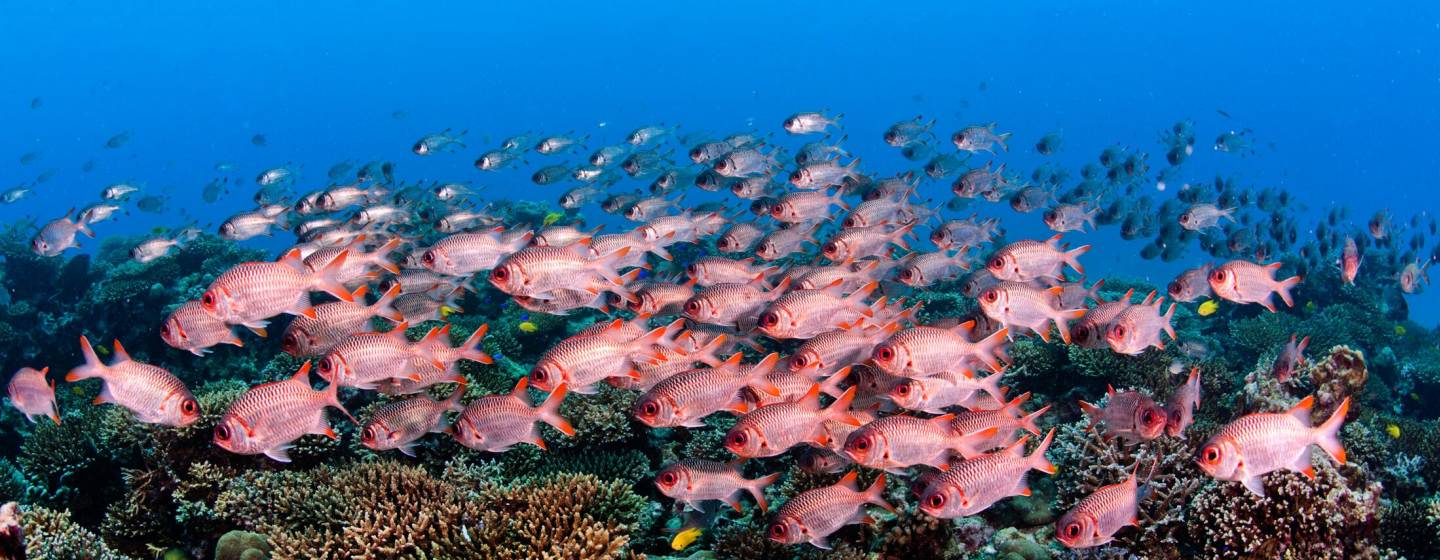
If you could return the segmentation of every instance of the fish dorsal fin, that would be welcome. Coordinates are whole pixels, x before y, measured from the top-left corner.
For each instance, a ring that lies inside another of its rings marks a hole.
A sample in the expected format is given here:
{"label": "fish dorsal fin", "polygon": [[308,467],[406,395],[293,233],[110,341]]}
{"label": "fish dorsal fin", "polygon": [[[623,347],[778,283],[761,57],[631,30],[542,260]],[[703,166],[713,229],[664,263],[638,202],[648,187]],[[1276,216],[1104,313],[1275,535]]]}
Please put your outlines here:
{"label": "fish dorsal fin", "polygon": [[307,360],[299,369],[296,373],[292,375],[290,379],[301,382],[309,386],[309,377],[308,377],[312,367],[312,362]]}
{"label": "fish dorsal fin", "polygon": [[820,402],[819,400],[819,396],[821,392],[821,385],[818,383],[814,383],[810,387],[800,400],[803,403],[812,407],[812,408],[819,409]]}
{"label": "fish dorsal fin", "polygon": [[285,252],[277,262],[292,264],[302,263],[301,252],[298,247],[294,247]]}
{"label": "fish dorsal fin", "polygon": [[1023,435],[1016,442],[1005,448],[1002,452],[1014,457],[1024,457],[1025,448],[1029,438],[1029,435]]}
{"label": "fish dorsal fin", "polygon": [[859,490],[858,479],[858,471],[850,471],[842,477],[842,478],[837,484],[837,486],[842,486],[857,491]]}
{"label": "fish dorsal fin", "polygon": [[930,422],[940,426],[948,427],[949,423],[955,419],[956,415],[955,413],[947,413],[930,419]]}
{"label": "fish dorsal fin", "polygon": [[734,368],[739,366],[743,357],[743,352],[737,352],[728,358],[722,363],[722,367]]}
{"label": "fish dorsal fin", "polygon": [[1112,397],[1117,393],[1115,389],[1114,390],[1113,385],[1111,385],[1107,384],[1107,395],[1112,396]]}
{"label": "fish dorsal fin", "polygon": [[528,377],[521,377],[512,390],[510,395],[529,405],[528,382]]}
{"label": "fish dorsal fin", "polygon": [[113,351],[114,359],[111,364],[113,366],[125,362],[133,361],[132,359],[119,340],[115,339],[113,342]]}
{"label": "fish dorsal fin", "polygon": [[1313,394],[1303,399],[1286,412],[1300,421],[1308,428],[1311,424],[1311,414],[1315,400]]}

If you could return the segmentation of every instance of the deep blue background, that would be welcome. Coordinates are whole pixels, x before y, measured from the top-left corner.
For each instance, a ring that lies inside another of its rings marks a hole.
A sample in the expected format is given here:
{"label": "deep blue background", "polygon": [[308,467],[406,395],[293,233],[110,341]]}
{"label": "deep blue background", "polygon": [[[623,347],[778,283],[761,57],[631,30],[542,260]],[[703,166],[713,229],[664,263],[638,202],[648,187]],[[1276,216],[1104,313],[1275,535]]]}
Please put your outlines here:
{"label": "deep blue background", "polygon": [[[944,136],[966,124],[994,121],[1016,134],[1015,150],[1003,160],[1026,171],[1042,160],[1028,148],[1046,131],[1064,129],[1067,149],[1057,159],[1076,169],[1115,142],[1152,152],[1152,166],[1164,161],[1156,133],[1180,118],[1198,122],[1198,150],[1184,177],[1204,181],[1223,171],[1247,184],[1283,186],[1297,192],[1315,217],[1333,204],[1351,205],[1358,224],[1379,208],[1392,208],[1402,221],[1415,211],[1440,208],[1440,107],[1440,5],[1434,2],[1306,3],[1219,2],[1178,8],[1174,2],[934,3],[720,3],[691,6],[673,2],[520,4],[333,2],[213,3],[7,2],[0,17],[0,189],[31,180],[47,168],[58,172],[34,199],[0,209],[0,220],[56,216],[116,181],[143,181],[207,220],[218,221],[248,204],[256,172],[291,161],[304,164],[303,190],[320,188],[330,165],[342,159],[393,159],[404,179],[476,180],[496,196],[554,199],[562,188],[535,188],[521,172],[482,175],[470,166],[476,154],[513,132],[581,129],[617,141],[634,126],[661,121],[724,134],[754,126],[773,131],[788,113],[827,107],[845,113],[849,144],[877,174],[899,172],[905,162],[879,141],[884,126],[919,113],[940,118]],[[1177,268],[1137,260],[1138,244],[1122,243],[1112,229],[1086,237],[1098,247],[1086,261],[1092,275],[1122,272],[1166,280]],[[447,127],[468,128],[470,148],[461,154],[420,159],[407,151],[418,137]],[[236,162],[244,187],[220,204],[204,207],[198,193],[221,160]],[[1260,153],[1246,159],[1208,149],[1220,130],[1253,127]],[[180,220],[141,214],[98,226],[101,234],[133,233]],[[1440,295],[1414,297],[1418,318],[1432,324],[1440,315]],[[1015,216],[1006,211],[1007,227],[1040,235],[1039,215]],[[120,150],[101,149],[107,137],[129,129],[134,139]],[[40,162],[20,167],[19,155],[42,151]],[[268,148],[249,144],[256,133],[268,135]],[[78,170],[90,158],[99,164],[88,176]],[[924,194],[940,198],[946,190],[932,183]],[[36,95],[45,101],[38,111],[28,107]]]}

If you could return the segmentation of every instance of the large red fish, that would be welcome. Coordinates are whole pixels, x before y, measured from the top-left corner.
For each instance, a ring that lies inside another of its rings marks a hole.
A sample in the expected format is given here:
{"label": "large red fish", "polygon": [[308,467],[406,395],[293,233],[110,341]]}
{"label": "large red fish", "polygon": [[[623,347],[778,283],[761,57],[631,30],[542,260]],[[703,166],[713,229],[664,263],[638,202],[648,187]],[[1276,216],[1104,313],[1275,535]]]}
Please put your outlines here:
{"label": "large red fish", "polygon": [[327,407],[337,408],[349,418],[349,413],[338,400],[337,385],[332,383],[326,389],[318,391],[312,388],[309,378],[312,363],[306,362],[291,378],[254,386],[235,400],[221,418],[214,431],[214,442],[223,449],[242,455],[263,454],[277,461],[290,462],[288,452],[296,439],[308,434],[324,435],[333,439],[339,438],[330,426],[325,413]]}
{"label": "large red fish", "polygon": [[38,370],[26,367],[14,373],[7,386],[7,394],[11,405],[26,416],[27,420],[34,422],[34,416],[47,416],[57,425],[61,423],[56,406],[54,380],[47,380],[48,367]]}
{"label": "large red fish", "polygon": [[1127,526],[1139,526],[1139,503],[1143,495],[1136,476],[1137,462],[1126,480],[1120,483],[1104,486],[1083,499],[1057,521],[1056,538],[1069,548],[1085,548],[1103,545],[1112,541],[1116,532]]}
{"label": "large red fish", "polygon": [[868,489],[861,491],[858,486],[856,473],[852,471],[846,475],[835,485],[802,492],[782,505],[773,518],[767,532],[768,539],[785,544],[795,544],[807,542],[822,549],[829,549],[828,536],[845,526],[857,523],[874,523],[873,519],[865,513],[865,505],[875,505],[892,512],[894,508],[883,497],[886,479],[882,473]]}
{"label": "large red fish", "polygon": [[99,396],[94,399],[95,404],[112,403],[130,410],[138,421],[175,427],[186,426],[199,419],[200,413],[198,402],[182,381],[165,369],[133,360],[118,340],[113,343],[114,360],[108,365],[103,364],[86,337],[80,336],[80,344],[86,363],[70,371],[65,378],[68,383],[90,378],[99,378],[104,382]]}
{"label": "large red fish", "polygon": [[655,485],[664,495],[684,504],[687,508],[699,510],[702,502],[714,500],[723,501],[737,511],[741,511],[739,496],[745,492],[751,494],[762,512],[768,508],[763,491],[780,478],[781,472],[754,479],[745,478],[740,463],[724,463],[692,458],[681,460],[661,469],[654,479]]}
{"label": "large red fish", "polygon": [[1239,260],[1232,260],[1211,270],[1209,277],[1209,283],[1216,296],[1226,300],[1238,303],[1258,303],[1272,313],[1277,310],[1271,298],[1272,294],[1278,294],[1287,307],[1294,306],[1290,291],[1303,280],[1299,274],[1283,280],[1277,280],[1274,275],[1283,264],[1278,262],[1265,265]]}
{"label": "large red fish", "polygon": [[547,423],[567,436],[573,436],[575,431],[569,422],[559,414],[559,407],[568,392],[566,385],[562,383],[552,391],[545,401],[537,407],[531,406],[527,388],[528,380],[522,377],[510,394],[482,396],[468,404],[453,425],[452,432],[457,442],[472,449],[491,452],[503,452],[520,443],[530,443],[544,449],[548,448],[538,429],[537,422]]}
{"label": "large red fish", "polygon": [[270,318],[284,313],[314,317],[316,313],[310,303],[309,294],[311,290],[325,291],[344,301],[353,301],[352,293],[339,281],[337,276],[348,256],[346,252],[339,254],[323,269],[316,273],[308,272],[297,249],[292,249],[277,262],[252,262],[239,264],[219,276],[202,296],[201,303],[206,310],[228,324],[245,326],[262,333]]}
{"label": "large red fish", "polygon": [[1339,433],[1350,405],[1347,397],[1327,420],[1318,426],[1311,426],[1311,413],[1315,399],[1309,395],[1285,413],[1257,413],[1244,416],[1223,427],[1200,449],[1198,461],[1200,469],[1218,480],[1240,481],[1255,495],[1265,497],[1263,475],[1284,469],[1300,472],[1312,478],[1315,476],[1309,449],[1312,444],[1320,447],[1342,466],[1346,461],[1346,453],[1341,444]]}
{"label": "large red fish", "polygon": [[1052,429],[1029,456],[1024,454],[1027,436],[1021,438],[1004,450],[952,464],[948,470],[929,480],[920,497],[920,510],[934,517],[947,519],[978,514],[1002,499],[1013,496],[1031,496],[1031,491],[1025,480],[1027,472],[1034,469],[1052,475],[1058,470],[1045,456],[1056,431]]}

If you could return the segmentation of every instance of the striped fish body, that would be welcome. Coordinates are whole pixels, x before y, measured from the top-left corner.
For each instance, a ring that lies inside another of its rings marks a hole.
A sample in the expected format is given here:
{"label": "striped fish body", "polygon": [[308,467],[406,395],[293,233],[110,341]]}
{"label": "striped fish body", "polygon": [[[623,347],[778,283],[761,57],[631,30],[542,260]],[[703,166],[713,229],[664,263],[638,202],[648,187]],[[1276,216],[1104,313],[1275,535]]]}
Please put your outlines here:
{"label": "striped fish body", "polygon": [[1091,425],[1103,424],[1105,437],[1119,437],[1126,441],[1135,442],[1151,441],[1163,433],[1168,420],[1168,413],[1148,396],[1134,391],[1115,391],[1112,387],[1108,392],[1109,397],[1103,409],[1081,400],[1082,411],[1089,417]]}
{"label": "striped fish body", "polygon": [[1106,336],[1111,349],[1120,354],[1139,355],[1152,346],[1163,349],[1162,333],[1168,334],[1173,341],[1176,337],[1170,322],[1177,304],[1172,303],[1168,311],[1163,316],[1160,312],[1163,298],[1150,305],[1135,305],[1127,308],[1110,323]]}
{"label": "striped fish body", "polygon": [[968,265],[964,259],[964,253],[950,254],[946,252],[923,253],[910,260],[899,272],[897,276],[900,282],[913,287],[923,287],[939,282],[958,278],[961,272],[968,270]]}
{"label": "striped fish body", "polygon": [[525,238],[522,242],[506,242],[497,230],[477,233],[461,233],[448,236],[437,242],[422,255],[421,262],[427,269],[440,274],[451,276],[467,276],[478,272],[493,269],[505,256],[520,250],[529,239]]}
{"label": "striped fish body", "polygon": [[50,418],[58,425],[60,421],[56,406],[54,383],[46,378],[49,369],[37,370],[27,367],[19,370],[13,374],[7,386],[7,394],[10,404],[26,416],[27,420],[34,422],[34,416],[45,416]]}
{"label": "striped fish body", "polygon": [[632,312],[660,317],[679,315],[684,311],[685,302],[695,294],[693,285],[686,284],[661,283],[651,283],[634,292],[635,300],[629,306]]}
{"label": "striped fish body", "polygon": [[619,377],[639,378],[631,357],[644,352],[667,334],[667,326],[633,338],[622,332],[626,328],[623,322],[616,321],[605,330],[586,335],[577,335],[566,339],[548,349],[536,363],[529,376],[530,384],[540,390],[548,391],[563,383],[579,394],[592,394],[597,390],[596,385],[610,378]]}
{"label": "striped fish body", "polygon": [[[945,409],[953,406],[982,403],[1002,399],[1003,395],[999,386],[1000,374],[993,374],[982,378],[970,375],[964,369],[925,377],[908,379],[894,387],[890,394],[891,398],[897,405],[907,409],[939,414]],[[987,394],[992,399],[986,400],[979,399],[977,393]]]}
{"label": "striped fish body", "polygon": [[865,512],[865,505],[877,505],[893,512],[893,508],[883,500],[885,476],[881,475],[869,489],[862,491],[858,489],[855,472],[851,472],[835,485],[806,491],[789,500],[778,509],[767,532],[767,536],[772,540],[786,544],[810,543],[822,549],[829,549],[827,537],[844,526],[864,522],[869,519]]}
{"label": "striped fish body", "polygon": [[868,467],[885,469],[892,472],[918,465],[945,466],[956,453],[969,457],[980,454],[973,449],[973,443],[980,437],[954,432],[950,426],[953,416],[948,414],[929,419],[923,419],[910,416],[890,416],[870,422],[851,433],[845,443],[843,450],[856,463]]}
{"label": "striped fish body", "polygon": [[617,253],[623,249],[627,251],[624,255],[611,260],[611,266],[617,269],[643,266],[647,264],[647,251],[652,251],[666,256],[670,254],[654,244],[639,239],[634,234],[613,234],[596,236],[590,243],[590,258],[596,258]]}
{"label": "striped fish body", "polygon": [[787,362],[788,371],[797,372],[814,369],[813,375],[824,376],[832,375],[844,368],[861,363],[870,357],[873,347],[894,331],[870,328],[863,329],[835,330],[818,334],[802,343]]}
{"label": "striped fish body", "polygon": [[876,346],[872,352],[871,359],[880,370],[895,376],[918,378],[981,365],[988,367],[992,372],[1004,369],[1000,361],[1008,331],[1003,329],[978,342],[970,342],[963,333],[970,331],[968,325],[961,325],[950,329],[922,326],[900,330]]}
{"label": "striped fish body", "polygon": [[1350,405],[1348,397],[1320,426],[1311,426],[1311,413],[1315,400],[1311,395],[1284,413],[1257,413],[1244,416],[1227,425],[1210,438],[1199,454],[1199,466],[1206,473],[1219,480],[1241,481],[1250,491],[1259,496],[1266,495],[1262,476],[1276,470],[1289,469],[1314,477],[1309,448],[1312,444],[1320,446],[1336,463],[1345,464],[1346,452],[1340,442],[1339,433]]}
{"label": "striped fish body", "polygon": [[394,378],[379,382],[377,389],[381,393],[389,395],[408,395],[420,393],[432,386],[444,383],[453,383],[466,384],[467,380],[454,362],[448,363],[442,369],[436,360],[421,356],[412,356],[410,360],[410,375],[406,377]]}
{"label": "striped fish body", "polygon": [[773,299],[780,297],[782,290],[778,288],[770,291],[764,291],[755,284],[718,284],[704,289],[684,303],[684,316],[690,319],[701,323],[742,328],[755,322],[755,318]]}
{"label": "striped fish body", "polygon": [[298,262],[257,262],[240,264],[220,275],[202,297],[202,304],[225,323],[250,326],[258,324],[262,327],[266,319],[284,313],[297,314],[310,307],[308,289],[311,283],[309,277]]}
{"label": "striped fish body", "polygon": [[765,384],[763,377],[772,372],[779,356],[773,353],[757,364],[749,366],[740,365],[738,352],[720,366],[686,371],[665,379],[646,392],[635,402],[632,411],[638,420],[653,428],[672,427],[704,427],[703,418],[725,409],[741,415],[748,410],[741,390],[751,384]]}
{"label": "striped fish body", "polygon": [[815,243],[813,236],[816,227],[793,227],[789,228],[776,230],[766,235],[758,241],[755,252],[758,257],[768,260],[776,260],[797,252],[801,252],[805,243]]}
{"label": "striped fish body", "polygon": [[456,288],[452,283],[454,279],[443,276],[429,270],[412,270],[404,271],[396,277],[385,281],[381,286],[381,290],[388,290],[391,286],[399,284],[402,295],[427,293],[441,290],[448,292]]}
{"label": "striped fish body", "polygon": [[1272,313],[1277,311],[1271,296],[1278,294],[1287,307],[1294,305],[1290,291],[1302,280],[1302,276],[1293,276],[1284,280],[1279,280],[1274,276],[1282,264],[1277,262],[1265,265],[1239,260],[1232,260],[1211,270],[1208,279],[1210,285],[1216,296],[1237,303],[1258,303]]}
{"label": "striped fish body", "polygon": [[[389,261],[387,255],[401,244],[400,238],[394,238],[372,252],[367,253],[363,252],[363,242],[365,238],[361,236],[351,245],[346,259],[335,273],[335,280],[347,286],[357,286],[367,280],[374,280],[377,276],[376,269],[383,269],[392,273],[399,273],[398,267]],[[312,274],[318,274],[341,253],[347,250],[342,247],[326,247],[318,250],[304,259],[306,269]]]}
{"label": "striped fish body", "polygon": [[503,452],[520,443],[529,443],[545,449],[546,445],[539,431],[537,422],[547,423],[569,436],[574,434],[574,428],[557,412],[568,391],[564,384],[559,385],[539,407],[531,407],[529,398],[526,379],[522,378],[509,395],[492,395],[481,397],[467,405],[456,420],[452,432],[457,442],[472,449],[490,452]]}
{"label": "striped fish body", "polygon": [[789,223],[798,223],[815,221],[828,216],[830,205],[838,205],[848,210],[839,193],[832,195],[824,191],[799,191],[789,193],[782,197],[771,209],[771,217],[778,221]]}
{"label": "striped fish body", "polygon": [[847,293],[852,292],[874,280],[878,279],[881,260],[870,260],[857,263],[832,265],[816,267],[797,277],[793,282],[795,288],[807,290],[822,289],[830,286],[838,280],[840,284],[840,291]]}
{"label": "striped fish body", "polygon": [[536,296],[560,288],[574,288],[586,285],[586,280],[597,271],[597,265],[604,261],[590,261],[588,248],[582,245],[573,245],[564,247],[528,247],[503,258],[491,271],[489,279],[494,286],[509,295]]}
{"label": "striped fish body", "polygon": [[743,284],[748,283],[764,276],[768,269],[757,269],[752,266],[755,259],[734,260],[722,257],[705,257],[695,261],[686,267],[686,273],[698,286],[705,287],[723,283]]}
{"label": "striped fish body", "polygon": [[1072,341],[1085,348],[1096,349],[1108,348],[1109,344],[1106,339],[1110,324],[1133,304],[1129,303],[1130,291],[1119,300],[1101,303],[1087,311],[1085,315],[1071,327]]}
{"label": "striped fish body", "polygon": [[1064,268],[1068,265],[1079,273],[1084,273],[1076,258],[1090,249],[1089,244],[1069,251],[1060,246],[1060,235],[1044,240],[1023,240],[1012,243],[996,251],[987,264],[987,268],[995,278],[1006,281],[1025,282],[1045,278],[1061,280]]}
{"label": "striped fish body", "polygon": [[231,327],[204,309],[199,301],[190,301],[180,306],[166,319],[161,328],[161,339],[174,348],[189,351],[198,356],[202,356],[209,352],[209,348],[223,343],[243,347],[243,342],[235,335]]}
{"label": "striped fish body", "polygon": [[1071,339],[1068,321],[1083,317],[1086,309],[1060,309],[1059,296],[1064,288],[1056,287],[1045,289],[1018,282],[1004,281],[987,289],[979,297],[980,306],[985,315],[1009,328],[1014,327],[1023,327],[1038,334],[1045,342],[1050,340],[1050,323],[1054,323],[1064,342],[1069,343]]}
{"label": "striped fish body", "polygon": [[417,294],[405,294],[397,297],[392,306],[404,317],[409,321],[417,324],[429,321],[436,321],[443,320],[442,307],[447,306],[454,310],[459,311],[459,307],[448,300],[438,300],[428,294],[421,293]]}
{"label": "striped fish body", "polygon": [[750,223],[735,223],[727,230],[716,243],[717,250],[724,253],[736,253],[750,251],[759,240],[765,236],[765,231]]}
{"label": "striped fish body", "polygon": [[404,324],[387,333],[364,333],[350,336],[331,349],[320,362],[320,376],[342,386],[371,390],[378,388],[381,383],[398,378],[406,378],[416,382],[419,376],[411,368],[411,359],[417,355],[417,349],[404,338]]}
{"label": "striped fish body", "polygon": [[655,484],[662,494],[684,504],[689,508],[700,510],[702,502],[715,500],[724,501],[738,511],[740,507],[738,499],[741,493],[748,491],[755,497],[762,510],[766,507],[763,492],[764,488],[778,479],[779,474],[753,479],[746,479],[738,465],[698,459],[684,459],[663,468],[656,475]]}
{"label": "striped fish body", "polygon": [[447,412],[460,411],[464,406],[458,401],[464,390],[457,389],[450,398],[443,401],[436,401],[424,395],[391,403],[376,411],[361,430],[361,443],[370,449],[381,450],[397,449],[409,456],[415,456],[413,447],[416,441],[430,433],[443,432],[448,426],[445,416]]}
{"label": "striped fish body", "polygon": [[847,296],[842,292],[840,283],[836,282],[829,287],[817,290],[797,290],[786,293],[769,303],[760,315],[757,329],[773,339],[807,339],[828,331],[850,325],[873,313],[864,300],[878,287],[878,283],[872,282],[861,289]]}
{"label": "striped fish body", "polygon": [[86,363],[67,373],[66,380],[70,382],[91,378],[98,378],[104,381],[99,396],[94,400],[96,404],[111,403],[129,409],[140,422],[176,427],[189,425],[199,419],[199,406],[193,395],[181,380],[163,368],[132,360],[118,340],[113,343],[114,360],[108,365],[103,364],[86,338],[82,336],[80,340]]}
{"label": "striped fish body", "polygon": [[1070,548],[1085,548],[1103,545],[1113,540],[1115,533],[1127,526],[1138,526],[1139,487],[1134,473],[1125,482],[1101,487],[1083,499],[1057,521],[1056,538]]}
{"label": "striped fish body", "polygon": [[315,317],[297,316],[288,326],[282,338],[282,350],[297,357],[304,356],[324,355],[332,350],[337,345],[352,336],[373,330],[371,320],[373,312],[371,307],[357,303],[340,301],[322,304],[314,307]]}
{"label": "striped fish body", "polygon": [[823,447],[829,444],[824,422],[832,418],[854,424],[859,424],[848,412],[854,393],[853,388],[822,410],[819,399],[819,386],[812,383],[811,389],[797,401],[776,403],[765,405],[743,415],[726,435],[724,446],[741,458],[771,457],[784,453],[794,447],[805,444]]}
{"label": "striped fish body", "polygon": [[344,408],[339,404],[336,393],[338,386],[333,384],[321,391],[313,390],[309,380],[310,365],[308,361],[292,378],[254,386],[235,400],[221,418],[216,428],[214,440],[217,445],[231,452],[244,455],[264,454],[278,461],[290,462],[287,451],[295,440],[307,434],[316,434],[337,438],[326,417],[325,407],[334,407],[344,412]]}
{"label": "striped fish body", "polygon": [[1025,480],[1027,472],[1033,469],[1052,474],[1057,470],[1044,456],[1054,436],[1053,429],[1030,456],[1024,454],[1025,437],[1003,450],[952,464],[948,470],[931,479],[921,493],[919,506],[920,510],[934,517],[948,519],[978,514],[1004,498],[1032,494]]}
{"label": "striped fish body", "polygon": [[882,254],[888,244],[893,243],[903,248],[910,248],[904,238],[915,227],[912,223],[897,228],[881,225],[859,228],[843,229],[822,246],[822,252],[830,261],[839,262]]}
{"label": "striped fish body", "polygon": [[1193,367],[1185,384],[1176,390],[1167,404],[1166,409],[1168,416],[1166,427],[1166,434],[1177,438],[1193,423],[1194,413],[1201,401],[1201,390],[1200,367]]}

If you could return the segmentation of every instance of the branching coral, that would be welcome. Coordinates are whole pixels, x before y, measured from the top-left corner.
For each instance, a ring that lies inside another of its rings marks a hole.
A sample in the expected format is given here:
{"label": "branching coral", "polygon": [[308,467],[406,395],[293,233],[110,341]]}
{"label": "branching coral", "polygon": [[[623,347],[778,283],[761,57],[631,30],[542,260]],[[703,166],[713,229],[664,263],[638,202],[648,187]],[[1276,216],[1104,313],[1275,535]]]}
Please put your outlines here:
{"label": "branching coral", "polygon": [[1312,457],[1317,477],[1312,480],[1297,472],[1281,471],[1266,476],[1267,497],[1256,497],[1235,482],[1216,482],[1200,490],[1187,509],[1188,543],[1208,558],[1301,558],[1330,559],[1374,557],[1379,521],[1380,485],[1368,479],[1363,470],[1350,466],[1334,467],[1327,458]]}
{"label": "branching coral", "polygon": [[52,559],[57,560],[81,559],[96,560],[124,560],[128,557],[113,551],[97,536],[74,522],[68,511],[58,511],[40,507],[23,508],[21,516],[25,537],[26,553],[29,558],[40,560]]}

